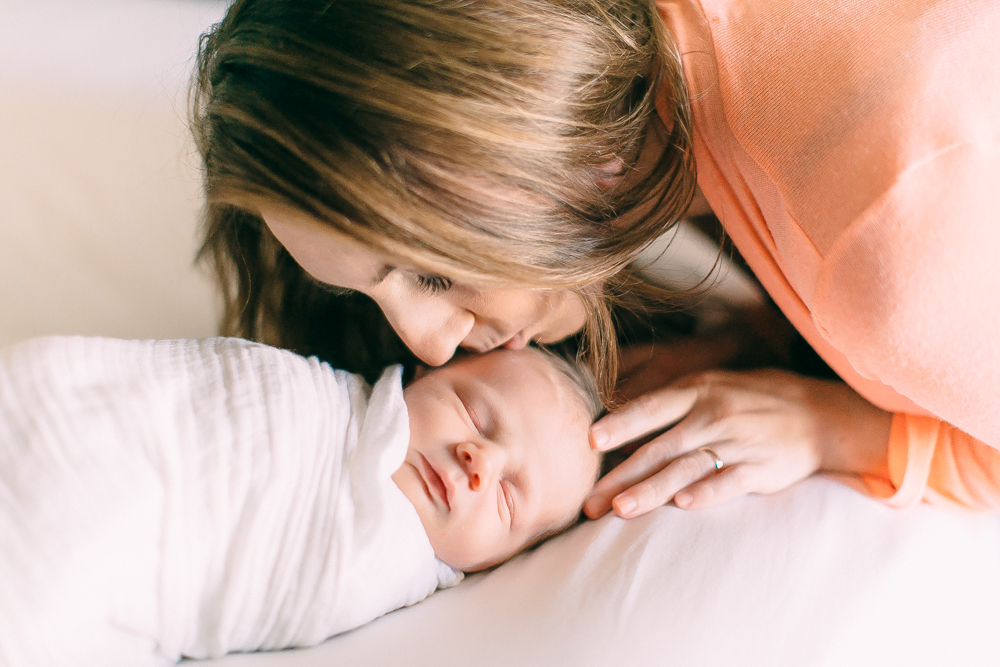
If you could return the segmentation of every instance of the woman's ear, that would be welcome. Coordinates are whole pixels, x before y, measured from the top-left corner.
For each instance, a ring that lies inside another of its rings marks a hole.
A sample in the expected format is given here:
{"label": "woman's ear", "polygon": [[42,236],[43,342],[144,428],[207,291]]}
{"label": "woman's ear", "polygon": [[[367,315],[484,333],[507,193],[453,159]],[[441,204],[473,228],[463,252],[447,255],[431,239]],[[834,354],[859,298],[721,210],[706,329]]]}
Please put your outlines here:
{"label": "woman's ear", "polygon": [[618,158],[614,158],[601,165],[598,169],[598,173],[595,180],[598,186],[603,190],[609,190],[618,184],[624,171],[624,163]]}

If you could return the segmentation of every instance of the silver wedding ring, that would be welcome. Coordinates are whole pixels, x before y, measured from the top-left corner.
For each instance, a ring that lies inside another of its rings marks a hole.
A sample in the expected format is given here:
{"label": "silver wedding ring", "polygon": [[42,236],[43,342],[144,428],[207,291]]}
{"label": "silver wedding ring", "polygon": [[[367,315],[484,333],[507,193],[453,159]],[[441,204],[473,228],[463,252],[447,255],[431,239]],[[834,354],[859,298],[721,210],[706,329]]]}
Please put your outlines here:
{"label": "silver wedding ring", "polygon": [[717,471],[722,469],[725,465],[723,461],[713,450],[708,447],[702,447],[697,451],[702,451],[706,453],[712,457],[714,466]]}

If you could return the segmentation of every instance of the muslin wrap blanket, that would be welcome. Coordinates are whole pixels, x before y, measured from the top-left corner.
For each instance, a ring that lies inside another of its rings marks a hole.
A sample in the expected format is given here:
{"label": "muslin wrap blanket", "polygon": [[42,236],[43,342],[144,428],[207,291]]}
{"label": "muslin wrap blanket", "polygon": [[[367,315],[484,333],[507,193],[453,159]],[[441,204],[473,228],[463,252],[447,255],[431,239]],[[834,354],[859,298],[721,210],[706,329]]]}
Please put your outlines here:
{"label": "muslin wrap blanket", "polygon": [[62,337],[31,340],[0,353],[0,664],[6,666],[163,665],[185,658],[215,657],[226,653],[311,645],[426,597],[439,587],[455,584],[462,576],[436,558],[415,510],[389,478],[404,459],[410,433],[399,368],[389,368],[371,390],[361,378],[285,351],[235,339],[144,341]]}

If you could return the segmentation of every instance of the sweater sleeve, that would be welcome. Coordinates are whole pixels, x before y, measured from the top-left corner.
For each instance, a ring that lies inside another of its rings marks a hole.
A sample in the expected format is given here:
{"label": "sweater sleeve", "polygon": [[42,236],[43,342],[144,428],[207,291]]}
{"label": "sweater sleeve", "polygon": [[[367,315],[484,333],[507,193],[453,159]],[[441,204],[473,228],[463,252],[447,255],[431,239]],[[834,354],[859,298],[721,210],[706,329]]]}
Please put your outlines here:
{"label": "sweater sleeve", "polygon": [[923,501],[938,504],[957,505],[978,510],[1000,510],[1000,451],[978,440],[947,423],[934,418],[897,412],[893,418],[888,449],[889,479],[869,475],[865,480],[872,494],[894,507],[908,507]]}

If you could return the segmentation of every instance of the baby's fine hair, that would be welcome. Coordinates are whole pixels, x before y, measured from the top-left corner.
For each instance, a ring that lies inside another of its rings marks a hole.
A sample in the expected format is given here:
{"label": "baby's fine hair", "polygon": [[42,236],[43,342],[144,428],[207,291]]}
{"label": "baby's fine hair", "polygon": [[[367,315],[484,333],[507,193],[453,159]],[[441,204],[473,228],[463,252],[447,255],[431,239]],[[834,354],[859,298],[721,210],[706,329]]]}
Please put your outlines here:
{"label": "baby's fine hair", "polygon": [[588,365],[575,356],[570,357],[542,347],[533,347],[532,349],[544,355],[566,381],[565,385],[578,397],[590,422],[596,421],[604,412],[604,407],[596,379],[593,372]]}

